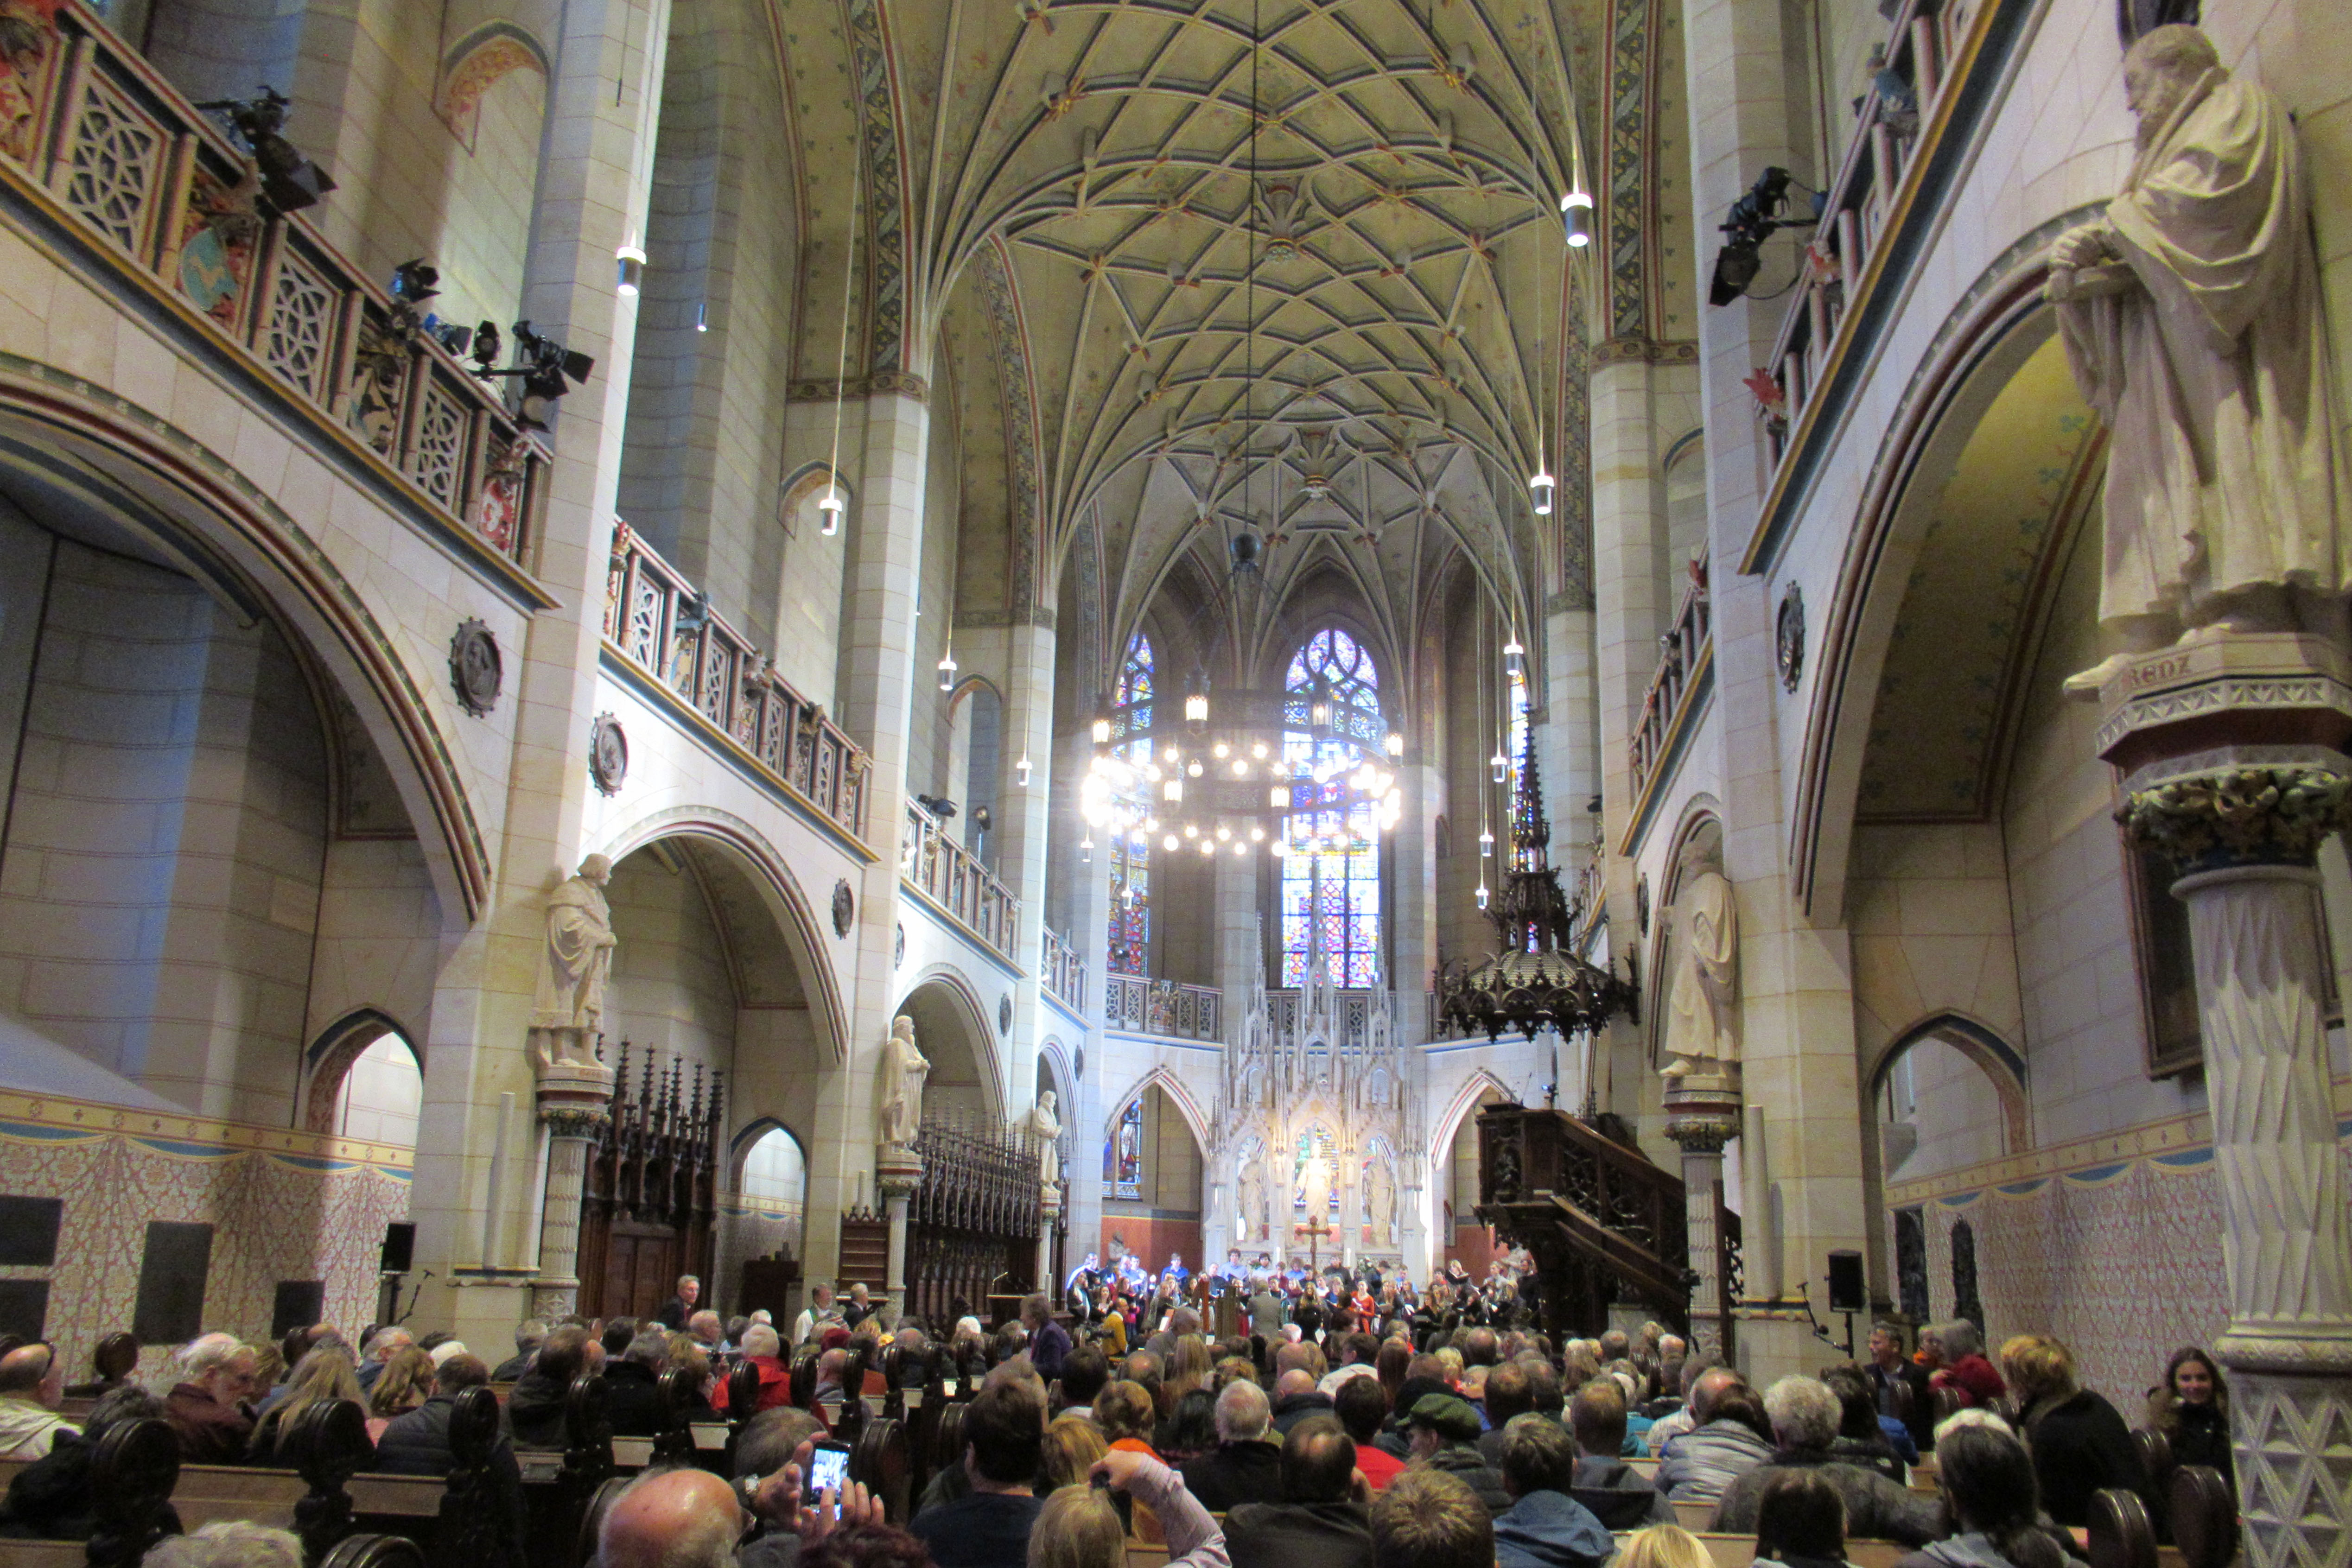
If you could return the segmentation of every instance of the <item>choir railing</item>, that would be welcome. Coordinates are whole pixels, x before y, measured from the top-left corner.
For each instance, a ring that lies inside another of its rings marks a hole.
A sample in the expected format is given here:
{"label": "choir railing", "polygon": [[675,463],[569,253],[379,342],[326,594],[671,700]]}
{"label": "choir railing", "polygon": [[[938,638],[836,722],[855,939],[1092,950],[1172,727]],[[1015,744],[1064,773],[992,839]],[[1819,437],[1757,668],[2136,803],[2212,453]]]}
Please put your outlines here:
{"label": "choir railing", "polygon": [[1692,694],[1704,688],[1712,665],[1710,602],[1704,573],[1696,576],[1680,602],[1671,629],[1660,639],[1662,653],[1628,742],[1631,793],[1639,800],[1663,759],[1671,753],[1688,712]]}
{"label": "choir railing", "polygon": [[729,624],[685,579],[624,523],[616,520],[609,568],[604,633],[607,645],[653,679],[664,691],[707,721],[767,774],[851,835],[864,841],[869,758],[817,706],[794,691],[777,675],[768,656]]}
{"label": "choir railing", "polygon": [[10,6],[0,56],[0,178],[165,300],[222,354],[282,391],[324,447],[339,444],[391,475],[401,493],[458,534],[517,566],[529,566],[551,453],[509,410],[504,384],[484,380],[427,331],[421,316],[323,239],[302,215],[279,214],[259,199],[251,160],[223,129],[122,43],[81,0]]}
{"label": "choir railing", "polygon": [[1040,979],[1049,992],[1075,1010],[1082,1014],[1086,1008],[1086,967],[1083,956],[1048,926],[1041,929]]}
{"label": "choir railing", "polygon": [[902,881],[917,890],[982,942],[1010,960],[1016,956],[1019,901],[964,845],[955,841],[929,811],[910,801],[907,805],[901,863]]}
{"label": "choir railing", "polygon": [[1106,1029],[1178,1039],[1223,1040],[1223,994],[1219,988],[1133,976],[1112,975],[1106,977]]}

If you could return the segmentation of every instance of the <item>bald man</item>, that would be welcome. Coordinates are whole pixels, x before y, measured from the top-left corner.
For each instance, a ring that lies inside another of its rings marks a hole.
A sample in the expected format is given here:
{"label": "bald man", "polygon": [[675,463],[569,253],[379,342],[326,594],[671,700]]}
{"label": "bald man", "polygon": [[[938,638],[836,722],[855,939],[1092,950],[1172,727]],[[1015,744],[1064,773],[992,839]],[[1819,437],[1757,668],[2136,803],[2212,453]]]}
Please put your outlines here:
{"label": "bald man", "polygon": [[728,1568],[749,1521],[734,1488],[718,1476],[697,1469],[648,1472],[623,1491],[608,1511],[598,1534],[597,1568]]}
{"label": "bald man", "polygon": [[0,1458],[37,1459],[47,1456],[59,1432],[75,1433],[79,1429],[55,1414],[63,1396],[64,1368],[53,1347],[37,1342],[0,1355]]}

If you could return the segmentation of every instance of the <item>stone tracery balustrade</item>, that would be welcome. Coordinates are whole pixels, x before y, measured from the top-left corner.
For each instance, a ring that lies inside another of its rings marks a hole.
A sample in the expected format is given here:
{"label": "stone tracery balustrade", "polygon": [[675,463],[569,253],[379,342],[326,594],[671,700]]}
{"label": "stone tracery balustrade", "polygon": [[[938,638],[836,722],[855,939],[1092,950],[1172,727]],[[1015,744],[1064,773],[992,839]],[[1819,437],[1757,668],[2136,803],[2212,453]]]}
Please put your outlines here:
{"label": "stone tracery balustrade", "polygon": [[1084,956],[1049,927],[1041,927],[1040,979],[1050,993],[1082,1015],[1086,1007],[1086,966]]}
{"label": "stone tracery balustrade", "polygon": [[911,801],[907,804],[900,877],[980,940],[1007,959],[1016,959],[1019,901],[964,845],[955,841],[928,811]]}
{"label": "stone tracery balustrade", "polygon": [[1132,976],[1112,975],[1106,977],[1105,1029],[1171,1038],[1222,1042],[1222,991],[1218,988]]}
{"label": "stone tracery balustrade", "polygon": [[610,649],[639,668],[666,694],[714,727],[772,779],[848,833],[864,840],[869,758],[815,704],[803,697],[776,675],[767,656],[724,621],[682,577],[625,523],[616,520],[608,572],[604,635]]}
{"label": "stone tracery balustrade", "polygon": [[1711,612],[1706,584],[1702,577],[1686,590],[1670,630],[1661,640],[1663,652],[1628,742],[1631,794],[1638,802],[1687,718],[1696,695],[1706,688],[1712,672]]}
{"label": "stone tracery balustrade", "polygon": [[443,530],[516,566],[529,566],[551,452],[508,411],[503,393],[404,319],[404,309],[297,214],[263,218],[246,183],[250,162],[218,126],[128,47],[79,0],[53,0],[54,18],[45,25],[17,7],[13,25],[39,30],[36,45],[0,52],[0,187],[89,244],[103,260],[162,299],[237,367],[280,390],[322,440],[382,466]]}

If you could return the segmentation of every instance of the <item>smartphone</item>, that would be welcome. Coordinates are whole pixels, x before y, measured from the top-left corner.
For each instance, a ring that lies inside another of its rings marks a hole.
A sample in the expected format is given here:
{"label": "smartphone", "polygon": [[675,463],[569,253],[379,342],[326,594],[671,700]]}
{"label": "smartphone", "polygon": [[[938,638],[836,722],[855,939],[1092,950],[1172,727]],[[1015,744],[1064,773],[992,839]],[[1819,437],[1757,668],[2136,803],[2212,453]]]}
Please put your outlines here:
{"label": "smartphone", "polygon": [[812,1500],[815,1495],[842,1489],[846,1484],[850,1450],[848,1444],[832,1439],[821,1439],[814,1442],[809,1481],[809,1490]]}

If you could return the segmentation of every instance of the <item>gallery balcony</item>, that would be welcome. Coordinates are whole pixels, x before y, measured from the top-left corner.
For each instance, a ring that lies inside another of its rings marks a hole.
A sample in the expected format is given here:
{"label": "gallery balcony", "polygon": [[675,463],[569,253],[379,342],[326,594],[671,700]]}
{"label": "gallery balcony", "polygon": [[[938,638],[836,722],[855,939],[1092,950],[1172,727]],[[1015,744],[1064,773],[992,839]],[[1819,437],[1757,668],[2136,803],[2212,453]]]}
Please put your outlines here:
{"label": "gallery balcony", "polygon": [[907,804],[901,865],[902,882],[984,946],[1008,960],[1016,960],[1020,901],[968,848],[957,841],[929,812],[911,801]]}
{"label": "gallery balcony", "polygon": [[1049,994],[1081,1016],[1086,1010],[1086,967],[1084,956],[1049,927],[1041,927],[1040,980]]}

